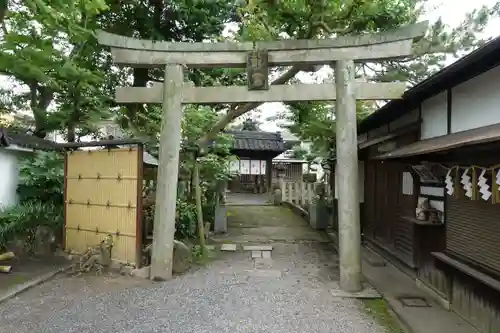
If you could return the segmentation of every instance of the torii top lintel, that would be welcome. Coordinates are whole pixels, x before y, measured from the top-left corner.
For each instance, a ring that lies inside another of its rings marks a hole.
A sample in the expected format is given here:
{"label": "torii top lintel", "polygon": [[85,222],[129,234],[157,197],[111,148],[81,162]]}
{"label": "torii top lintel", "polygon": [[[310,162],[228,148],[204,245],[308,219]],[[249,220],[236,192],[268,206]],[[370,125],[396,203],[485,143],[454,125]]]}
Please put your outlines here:
{"label": "torii top lintel", "polygon": [[144,40],[112,34],[100,30],[96,32],[99,44],[110,47],[114,62],[120,65],[136,67],[161,67],[167,64],[177,63],[192,67],[244,67],[246,63],[246,53],[252,50],[265,50],[269,52],[269,65],[284,66],[303,64],[315,65],[328,64],[336,60],[371,61],[375,60],[411,56],[413,40],[424,36],[428,26],[427,21],[384,32],[354,36],[344,36],[333,39],[311,40],[290,40],[252,43],[248,42],[242,43],[230,42],[204,43],[172,42]]}

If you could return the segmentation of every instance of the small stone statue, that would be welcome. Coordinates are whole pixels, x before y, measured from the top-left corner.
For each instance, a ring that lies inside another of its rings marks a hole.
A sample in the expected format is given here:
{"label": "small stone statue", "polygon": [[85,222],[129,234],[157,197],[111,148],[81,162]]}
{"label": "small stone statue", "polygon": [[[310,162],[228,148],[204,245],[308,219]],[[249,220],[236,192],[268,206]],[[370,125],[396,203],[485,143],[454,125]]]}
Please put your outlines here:
{"label": "small stone statue", "polygon": [[416,219],[422,221],[427,221],[428,217],[427,216],[429,209],[431,208],[428,199],[423,197],[419,197],[417,206],[416,211]]}

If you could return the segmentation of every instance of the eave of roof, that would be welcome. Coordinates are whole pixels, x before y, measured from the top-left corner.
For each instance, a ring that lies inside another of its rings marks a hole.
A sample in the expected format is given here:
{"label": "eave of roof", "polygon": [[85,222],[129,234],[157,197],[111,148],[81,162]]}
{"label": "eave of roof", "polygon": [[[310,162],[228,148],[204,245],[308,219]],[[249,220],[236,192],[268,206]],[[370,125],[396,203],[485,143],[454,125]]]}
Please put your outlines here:
{"label": "eave of roof", "polygon": [[376,159],[385,159],[400,158],[440,152],[467,146],[493,142],[500,140],[500,124],[494,124],[492,125],[486,126],[464,131],[427,139],[416,142],[392,151],[377,156]]}
{"label": "eave of roof", "polygon": [[381,126],[394,120],[406,113],[410,112],[423,101],[449,88],[456,86],[491,69],[500,65],[500,36],[494,39],[431,76],[405,92],[402,99],[391,101],[364,119],[359,123],[358,130],[360,134]]}
{"label": "eave of roof", "polygon": [[285,151],[285,146],[282,138],[280,133],[267,132],[255,131],[226,131],[225,133],[233,136],[233,150],[255,151],[268,152],[278,152],[280,153]]}
{"label": "eave of roof", "polygon": [[12,146],[15,148],[19,147],[22,148],[34,149],[49,150],[56,150],[60,149],[59,145],[55,142],[48,140],[39,138],[35,136],[27,134],[22,134],[9,131],[5,128],[0,128],[0,146],[7,147]]}

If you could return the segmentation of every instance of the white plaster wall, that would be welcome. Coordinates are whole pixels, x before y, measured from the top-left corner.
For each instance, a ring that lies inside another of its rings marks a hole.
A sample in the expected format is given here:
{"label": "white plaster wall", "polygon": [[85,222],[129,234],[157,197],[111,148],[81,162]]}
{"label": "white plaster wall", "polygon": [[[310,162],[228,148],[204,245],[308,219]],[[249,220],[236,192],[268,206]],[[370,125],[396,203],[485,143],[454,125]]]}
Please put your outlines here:
{"label": "white plaster wall", "polygon": [[421,134],[420,139],[426,139],[448,134],[447,133],[447,92],[445,91],[427,100],[422,103],[422,113]]}
{"label": "white plaster wall", "polygon": [[420,193],[426,195],[430,195],[435,196],[444,197],[444,188],[440,187],[421,186],[420,187]]}
{"label": "white plaster wall", "polygon": [[17,196],[16,191],[18,183],[19,175],[19,168],[18,159],[15,153],[10,151],[5,150],[0,147],[0,210],[2,210],[17,203]]}
{"label": "white plaster wall", "polygon": [[500,123],[500,67],[495,68],[476,77],[452,89],[452,102],[451,129],[452,133],[463,131],[484,126]]}

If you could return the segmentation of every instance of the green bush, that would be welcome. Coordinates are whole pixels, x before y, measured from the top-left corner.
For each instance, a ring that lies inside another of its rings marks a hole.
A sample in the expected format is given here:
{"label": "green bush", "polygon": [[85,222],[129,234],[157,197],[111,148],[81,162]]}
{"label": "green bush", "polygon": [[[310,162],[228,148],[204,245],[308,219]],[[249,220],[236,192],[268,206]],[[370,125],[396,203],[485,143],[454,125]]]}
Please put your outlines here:
{"label": "green bush", "polygon": [[176,227],[175,238],[180,240],[183,239],[194,238],[195,234],[197,221],[196,216],[196,205],[187,201],[183,198],[178,198],[177,201],[176,211],[177,211]]}
{"label": "green bush", "polygon": [[53,203],[55,205],[64,205],[64,158],[62,154],[50,152],[39,152],[23,159],[20,164],[18,191],[20,203],[33,202]]}
{"label": "green bush", "polygon": [[0,248],[4,249],[9,241],[15,239],[16,237],[20,237],[28,241],[32,240],[37,226],[43,225],[49,227],[56,232],[62,230],[64,222],[62,207],[51,204],[39,202],[27,202],[29,203],[20,204],[4,211],[0,213]]}

